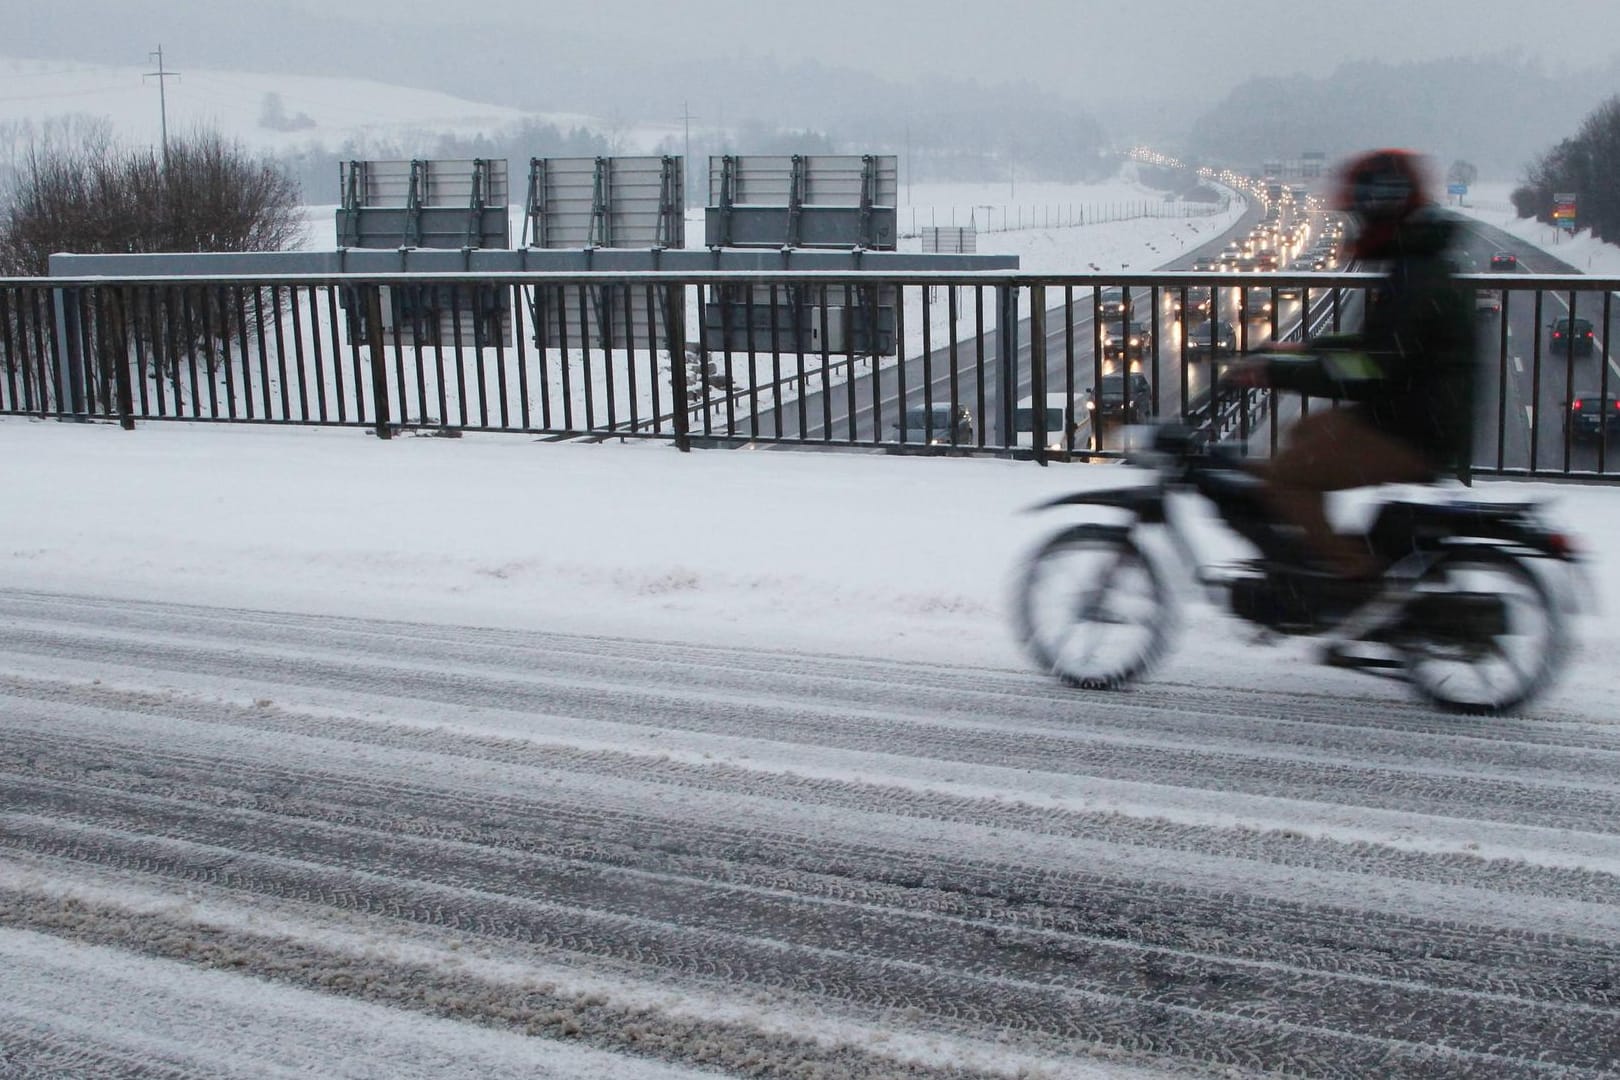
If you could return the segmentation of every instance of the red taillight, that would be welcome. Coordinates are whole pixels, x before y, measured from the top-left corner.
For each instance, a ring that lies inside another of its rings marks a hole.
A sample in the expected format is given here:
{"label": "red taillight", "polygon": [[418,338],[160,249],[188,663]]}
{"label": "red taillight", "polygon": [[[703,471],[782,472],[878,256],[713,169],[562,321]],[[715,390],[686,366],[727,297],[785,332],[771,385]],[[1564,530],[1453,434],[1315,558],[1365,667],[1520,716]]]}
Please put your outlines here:
{"label": "red taillight", "polygon": [[1550,533],[1545,536],[1546,550],[1555,557],[1568,560],[1576,557],[1579,552],[1579,548],[1572,538],[1562,533]]}
{"label": "red taillight", "polygon": [[[1571,404],[1572,411],[1582,411],[1582,399],[1574,399]],[[1620,405],[1620,401],[1617,401],[1617,405]]]}

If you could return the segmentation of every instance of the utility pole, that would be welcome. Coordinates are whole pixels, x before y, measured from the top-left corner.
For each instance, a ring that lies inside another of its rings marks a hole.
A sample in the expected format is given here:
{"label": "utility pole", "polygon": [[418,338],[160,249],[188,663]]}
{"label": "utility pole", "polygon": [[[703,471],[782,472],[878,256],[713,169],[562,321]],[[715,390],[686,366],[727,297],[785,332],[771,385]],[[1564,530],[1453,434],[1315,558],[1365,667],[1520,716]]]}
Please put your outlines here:
{"label": "utility pole", "polygon": [[683,206],[690,193],[690,177],[691,173],[690,146],[690,124],[692,120],[699,118],[690,114],[688,102],[683,100],[683,112],[680,118],[683,122],[684,130],[683,171],[683,184],[686,189],[683,193]]}
{"label": "utility pole", "polygon": [[166,113],[166,77],[179,77],[179,73],[165,70],[162,47],[160,43],[155,53],[149,53],[149,58],[155,57],[158,69],[156,72],[146,73],[144,77],[155,77],[159,79],[160,97],[160,116],[163,162],[165,174],[168,170],[169,158],[167,136]]}

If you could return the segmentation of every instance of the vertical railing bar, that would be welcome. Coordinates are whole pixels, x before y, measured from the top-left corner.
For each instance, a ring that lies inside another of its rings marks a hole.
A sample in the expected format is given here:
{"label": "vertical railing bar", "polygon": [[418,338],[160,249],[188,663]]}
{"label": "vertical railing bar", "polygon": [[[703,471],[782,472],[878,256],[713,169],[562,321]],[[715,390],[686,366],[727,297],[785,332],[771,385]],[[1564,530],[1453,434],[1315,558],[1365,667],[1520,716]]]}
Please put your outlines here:
{"label": "vertical railing bar", "polygon": [[932,443],[935,436],[933,430],[933,409],[934,397],[932,361],[932,298],[927,295],[932,286],[918,286],[924,294],[924,302],[921,306],[922,328],[922,348],[921,352],[924,414],[924,431],[926,443]]}
{"label": "vertical railing bar", "polygon": [[750,427],[750,438],[759,437],[759,422],[757,352],[755,340],[756,319],[754,286],[748,284],[745,303],[746,346],[746,355],[748,370],[748,386],[747,390]]}
{"label": "vertical railing bar", "polygon": [[262,381],[260,389],[263,408],[263,419],[267,421],[272,419],[272,408],[270,392],[271,379],[263,309],[263,290],[254,286],[253,291],[255,325],[255,340],[258,348]]}
{"label": "vertical railing bar", "polygon": [[[947,358],[949,373],[950,398],[949,403],[951,428],[950,445],[957,446],[959,431],[957,419],[962,409],[960,379],[961,375],[956,324],[959,313],[957,286],[953,283],[944,286],[947,290]],[[977,421],[973,426],[975,430],[982,421]]]}
{"label": "vertical railing bar", "polygon": [[[987,406],[984,313],[984,285],[975,285],[975,331],[976,345],[975,356],[976,404],[980,420],[979,432],[977,442],[980,448],[986,447],[987,441],[986,432],[989,426],[985,416]],[[1007,432],[1001,431],[1003,444],[1007,443]]]}
{"label": "vertical railing bar", "polygon": [[504,430],[510,430],[510,406],[509,377],[507,369],[505,336],[499,301],[500,293],[493,291],[499,286],[489,285],[472,286],[475,327],[483,325],[484,306],[478,302],[487,295],[495,301],[488,313],[494,324],[489,328],[493,333],[484,334],[475,329],[475,340],[493,337],[496,357],[496,372],[500,417],[500,427]]}
{"label": "vertical railing bar", "polygon": [[[823,417],[822,434],[822,442],[830,442],[833,434],[831,401],[834,391],[830,381],[831,371],[829,332],[828,299],[827,287],[824,283],[817,286],[818,294],[818,306],[817,315],[820,325]],[[850,409],[853,413],[853,393],[850,395]]]}
{"label": "vertical railing bar", "polygon": [[[870,383],[873,413],[871,442],[875,444],[882,441],[881,363],[877,351],[876,300],[871,298],[871,286],[856,287],[855,302],[859,306],[856,310],[862,311],[867,324],[867,343],[871,374]],[[846,331],[851,339],[844,342],[850,349],[851,363],[853,367],[855,355],[853,343],[853,320],[846,319]]]}
{"label": "vertical railing bar", "polygon": [[310,344],[314,370],[316,403],[319,421],[324,424],[330,420],[325,365],[318,314],[318,301],[319,287],[313,284],[305,287],[303,295],[308,312]]}
{"label": "vertical railing bar", "polygon": [[208,291],[214,300],[211,305],[219,307],[219,336],[220,366],[225,369],[225,414],[231,419],[237,419],[237,377],[230,361],[230,320],[227,316],[228,310],[225,300],[228,290],[223,285]]}
{"label": "vertical railing bar", "polygon": [[[896,286],[897,296],[896,312],[897,320],[896,347],[897,351],[896,371],[897,375],[897,394],[896,417],[901,435],[905,434],[905,414],[907,399],[905,332],[903,292],[904,286]],[[878,354],[878,290],[868,286],[868,295],[873,296],[870,305],[871,316],[868,329],[874,376],[881,366]],[[874,440],[882,442],[882,427],[874,424]],[[925,296],[924,301],[924,325],[927,321]],[[925,420],[925,434],[927,429]]]}
{"label": "vertical railing bar", "polygon": [[85,385],[91,393],[87,411],[92,416],[99,414],[106,417],[113,416],[112,400],[114,395],[111,384],[111,367],[106,348],[107,333],[105,306],[105,288],[94,286],[83,290],[81,304],[83,334],[80,339],[84,342],[83,354],[84,362],[89,369]]}
{"label": "vertical railing bar", "polygon": [[238,284],[231,288],[240,354],[240,361],[243,386],[244,413],[246,419],[253,420],[257,415],[254,407],[252,385],[252,367],[247,335],[247,309],[245,293]]}
{"label": "vertical railing bar", "polygon": [[[1238,348],[1240,356],[1249,352],[1249,320],[1247,316],[1247,306],[1248,284],[1240,283],[1238,287],[1238,318],[1237,322]],[[1247,450],[1247,445],[1251,432],[1251,418],[1250,406],[1252,393],[1248,388],[1239,392],[1239,440]],[[1212,365],[1212,378],[1215,369]]]}
{"label": "vertical railing bar", "polygon": [[277,367],[279,382],[279,398],[282,420],[291,420],[289,376],[286,360],[287,355],[280,303],[280,285],[270,285],[271,317],[274,330],[273,336],[277,353]]}
{"label": "vertical railing bar", "polygon": [[560,316],[566,314],[560,306],[554,305],[549,298],[552,287],[537,284],[533,287],[534,305],[532,312],[532,322],[537,358],[537,374],[540,385],[542,409],[542,430],[553,430],[550,377],[551,373],[550,362],[551,345],[550,332],[550,315],[555,310]]}
{"label": "vertical railing bar", "polygon": [[[65,410],[65,403],[61,395],[60,378],[61,365],[56,355],[53,310],[50,291],[42,289],[30,289],[28,295],[28,311],[23,315],[27,324],[22,333],[32,333],[33,379],[37,411],[40,416],[61,415]],[[177,365],[176,378],[178,382],[179,374]]]}
{"label": "vertical railing bar", "polygon": [[146,287],[146,313],[152,328],[152,405],[156,406],[157,416],[169,416],[164,390],[165,374],[168,364],[168,350],[164,347],[168,337],[168,306],[164,302],[160,288]]}
{"label": "vertical railing bar", "polygon": [[1568,300],[1569,321],[1566,333],[1565,400],[1565,422],[1562,426],[1563,432],[1563,463],[1562,472],[1567,475],[1571,469],[1571,426],[1568,422],[1568,402],[1574,397],[1574,339],[1577,295],[1574,289],[1570,289]]}
{"label": "vertical railing bar", "polygon": [[[1309,338],[1311,314],[1310,305],[1310,290],[1308,285],[1300,287],[1302,310],[1300,332],[1300,342],[1307,342]],[[1300,395],[1300,414],[1302,419],[1309,415],[1309,397],[1303,391]]]}
{"label": "vertical railing bar", "polygon": [[[349,291],[350,306],[345,308],[349,343],[349,352],[352,365],[352,381],[355,411],[355,423],[365,424],[365,395],[360,354],[360,331],[369,316],[364,296],[369,287],[357,287],[343,286]],[[328,294],[328,308],[335,334],[339,320],[337,300],[338,289],[334,287]],[[343,394],[339,396],[340,418],[348,394]],[[336,353],[335,365],[341,372],[341,354]],[[338,349],[339,341],[334,336],[334,349]]]}
{"label": "vertical railing bar", "polygon": [[1507,403],[1509,355],[1508,350],[1509,290],[1503,287],[1500,291],[1499,354],[1498,421],[1497,436],[1497,469],[1499,473],[1505,471],[1505,451],[1507,420]]}
{"label": "vertical railing bar", "polygon": [[[327,331],[331,348],[336,408],[340,425],[347,423],[348,395],[344,382],[344,372],[340,333],[340,316],[338,304],[338,286],[329,284],[322,288],[326,299],[327,315]],[[312,308],[316,307],[312,293]],[[316,313],[312,310],[312,323]]]}
{"label": "vertical railing bar", "polygon": [[215,343],[219,342],[219,335],[215,334],[215,308],[219,308],[219,304],[215,303],[216,287],[205,287],[198,291],[203,301],[203,360],[207,365],[207,406],[212,419],[219,419],[219,354],[215,349]]}
{"label": "vertical railing bar", "polygon": [[[415,370],[419,412],[418,423],[426,427],[433,418],[430,414],[429,395],[426,380],[429,350],[442,350],[443,318],[438,302],[440,287],[427,284],[416,293],[417,302],[413,306],[411,354]],[[437,389],[433,396],[436,400],[442,391],[442,381],[435,370]],[[437,419],[439,426],[444,426],[446,419],[444,411],[440,410]],[[434,351],[434,364],[437,369],[441,353]],[[452,290],[463,286],[451,285]]]}
{"label": "vertical railing bar", "polygon": [[[1092,395],[1088,418],[1090,430],[1090,451],[1102,452],[1102,416],[1101,401],[1103,370],[1103,317],[1101,307],[1101,285],[1094,283],[1092,287],[1093,339],[1092,382]],[[1032,399],[1032,408],[1044,415],[1045,401]]]}
{"label": "vertical railing bar", "polygon": [[563,430],[570,431],[574,430],[573,411],[572,377],[570,360],[569,307],[568,288],[583,289],[583,285],[569,286],[558,285],[556,289],[555,309],[557,313],[559,356],[559,388],[562,398]]}
{"label": "vertical railing bar", "polygon": [[[1076,335],[1073,285],[1065,284],[1064,289],[1064,358],[1065,374],[1064,379],[1066,407],[1065,414],[1072,412],[1077,395]],[[1063,442],[1066,458],[1073,458],[1075,426],[1072,417],[1065,415],[1064,422],[1065,429]]]}
{"label": "vertical railing bar", "polygon": [[[781,398],[783,393],[778,302],[778,286],[773,282],[768,289],[769,308],[768,312],[771,350],[773,436],[778,439],[783,438]],[[802,398],[802,388],[798,396]]]}
{"label": "vertical railing bar", "polygon": [[729,307],[724,287],[711,284],[699,287],[708,289],[708,302],[704,302],[701,290],[699,295],[700,343],[698,350],[700,401],[703,434],[711,437],[713,433],[713,419],[711,405],[713,388],[712,383],[707,312],[708,306],[716,306],[720,317],[722,344],[728,339],[730,322]]}
{"label": "vertical railing bar", "polygon": [[200,384],[198,379],[196,351],[195,346],[196,336],[193,318],[192,288],[185,288],[182,292],[182,300],[184,311],[184,341],[187,358],[191,399],[191,418],[200,418],[201,398]]}
{"label": "vertical railing bar", "polygon": [[[206,367],[210,373],[210,388],[214,387],[218,381],[217,372],[220,365],[224,366],[226,415],[228,419],[235,420],[234,379],[228,357],[222,361],[216,354],[216,344],[223,340],[224,344],[217,351],[228,354],[229,332],[226,323],[225,287],[205,289],[202,294],[207,300],[203,313],[202,337]],[[211,392],[211,407],[217,420],[218,414],[217,397]],[[216,335],[215,309],[220,326]]]}
{"label": "vertical railing bar", "polygon": [[[627,280],[622,286],[624,301],[624,329],[626,344],[626,358],[627,399],[629,410],[629,431],[634,432],[640,427],[638,402],[639,392],[639,381],[637,377],[637,353],[634,329],[634,283]],[[652,327],[649,322],[648,352],[649,368],[656,369],[656,353],[652,346]]]}
{"label": "vertical railing bar", "polygon": [[[651,408],[650,431],[654,434],[660,434],[664,431],[663,410],[661,395],[662,385],[657,358],[660,351],[659,342],[659,332],[663,321],[658,318],[658,294],[654,286],[650,283],[644,285],[645,311],[649,332],[649,387]],[[675,343],[669,339],[666,325],[665,330],[663,349],[669,355],[672,380],[676,365],[685,365],[685,348],[677,349]],[[682,407],[681,402],[675,402],[672,406],[671,421],[673,425],[673,411]]]}
{"label": "vertical railing bar", "polygon": [[[794,331],[793,345],[796,358],[797,382],[796,407],[798,426],[798,440],[808,441],[808,407],[807,403],[808,385],[805,356],[805,343],[803,339],[803,291],[801,287],[790,291],[790,301],[792,305],[792,323]],[[826,388],[824,384],[821,397],[826,398]]]}
{"label": "vertical railing bar", "polygon": [[[673,420],[675,445],[679,452],[690,452],[691,418],[691,398],[685,361],[688,339],[685,315],[686,285],[676,283],[664,285],[661,297],[665,346],[671,359],[670,370],[671,414]],[[702,290],[699,284],[697,293],[700,313],[699,340],[704,336],[701,321]]]}
{"label": "vertical railing bar", "polygon": [[[443,321],[443,313],[437,301],[440,294],[435,293],[435,303],[430,306],[433,313],[432,351],[436,388],[435,398],[438,409],[439,425],[444,428],[451,428],[445,359]],[[417,348],[419,354],[423,346],[418,340]]]}
{"label": "vertical railing bar", "polygon": [[1529,469],[1531,475],[1537,475],[1539,464],[1539,435],[1542,418],[1540,408],[1540,382],[1542,371],[1541,326],[1543,315],[1543,290],[1538,287],[1535,292],[1535,299],[1533,311],[1533,346],[1531,423],[1529,432],[1530,442],[1530,456]]}
{"label": "vertical railing bar", "polygon": [[1610,328],[1612,292],[1605,290],[1602,321],[1602,349],[1599,359],[1600,381],[1600,421],[1598,433],[1597,462],[1597,471],[1601,474],[1606,471],[1606,445],[1612,428],[1616,426],[1615,421],[1620,419],[1610,400],[1609,364]]}
{"label": "vertical railing bar", "polygon": [[597,294],[599,311],[605,314],[596,321],[601,332],[604,367],[605,405],[608,430],[616,429],[617,423],[616,392],[617,388],[615,376],[618,364],[618,339],[615,333],[614,312],[618,285],[603,285]]}
{"label": "vertical railing bar", "polygon": [[[148,342],[143,329],[139,298],[150,296],[150,288],[137,289],[132,286],[125,289],[125,309],[129,313],[126,330],[133,345],[135,357],[134,366],[134,380],[138,388],[139,413],[143,418],[151,416],[153,411],[147,384],[147,371],[152,358],[148,354]],[[10,352],[8,348],[6,354],[9,375]],[[3,325],[4,315],[0,312],[0,325]],[[0,291],[0,301],[3,301],[3,291]]]}
{"label": "vertical railing bar", "polygon": [[[299,304],[299,287],[295,285],[288,285],[288,308],[292,321],[292,333],[300,410],[300,419],[307,423],[311,418],[310,414],[308,386],[309,382],[305,355],[301,314]],[[278,348],[284,348],[278,340]],[[278,306],[278,325],[280,323]]]}
{"label": "vertical railing bar", "polygon": [[11,289],[0,284],[0,347],[4,352],[7,398],[5,412],[19,412],[19,379],[26,381],[26,367],[21,364],[19,350],[14,350],[11,323]]}
{"label": "vertical railing bar", "polygon": [[458,402],[458,425],[462,428],[474,428],[468,394],[469,386],[466,370],[466,352],[462,337],[459,290],[453,288],[448,291],[451,311],[451,348],[456,371]]}
{"label": "vertical railing bar", "polygon": [[[139,336],[135,331],[133,316],[134,306],[132,288],[127,285],[112,291],[112,310],[110,316],[116,330],[116,344],[112,361],[116,364],[115,388],[121,427],[125,430],[133,430],[135,426],[135,413],[131,380],[142,381],[138,362],[132,371],[130,345],[132,335],[138,343]],[[141,390],[144,397],[144,381]]]}
{"label": "vertical railing bar", "polygon": [[[1179,288],[1181,314],[1179,339],[1180,421],[1183,426],[1188,425],[1190,420],[1190,383],[1188,349],[1189,340],[1192,334],[1195,315],[1191,307],[1188,287],[1184,285]],[[1210,286],[1210,319],[1214,319],[1216,311],[1215,288]]]}
{"label": "vertical railing bar", "polygon": [[[512,312],[513,337],[518,379],[519,409],[521,430],[533,431],[526,338],[524,319],[526,300],[522,283],[510,282],[500,286]],[[440,363],[440,388],[441,410],[444,409],[443,371]],[[497,304],[497,315],[501,308]]]}
{"label": "vertical railing bar", "polygon": [[592,340],[590,312],[600,306],[597,295],[590,287],[582,287],[580,293],[580,337],[581,377],[584,394],[585,420],[585,430],[595,431],[595,383],[590,354]]}
{"label": "vertical railing bar", "polygon": [[[29,344],[29,328],[33,321],[29,319],[29,311],[35,307],[34,300],[40,290],[29,288],[16,293],[15,316],[7,313],[5,328],[9,339],[12,335],[12,327],[15,322],[15,353],[8,342],[8,355],[15,355],[22,394],[22,410],[28,414],[47,412],[43,379],[42,361],[37,359],[41,354]],[[6,297],[8,309],[12,295],[9,288],[0,288],[0,293]],[[36,363],[42,364],[36,381]]]}
{"label": "vertical railing bar", "polygon": [[[1051,442],[1051,433],[1047,427],[1047,381],[1048,371],[1045,288],[1042,284],[1029,285],[1030,306],[1030,372],[1032,407],[1032,445],[1034,460],[1043,467],[1048,464],[1048,448]],[[1069,408],[1066,404],[1060,422],[1067,426]],[[1012,310],[1017,311],[1016,302]]]}
{"label": "vertical railing bar", "polygon": [[[392,348],[395,371],[395,399],[397,407],[392,418],[393,423],[401,428],[410,421],[408,394],[410,384],[405,363],[404,340],[405,321],[400,317],[407,302],[415,295],[420,295],[421,288],[413,286],[389,286],[387,294],[387,311],[393,317],[388,320],[392,329]],[[415,334],[415,319],[420,317],[419,304],[413,305],[412,333]],[[383,294],[379,289],[377,307],[380,317],[384,309]],[[384,331],[381,325],[373,330],[374,339]],[[385,354],[388,349],[388,342],[383,343]]]}
{"label": "vertical railing bar", "polygon": [[724,400],[725,434],[732,437],[736,434],[734,409],[735,397],[734,368],[732,354],[732,319],[734,286],[723,285],[717,286],[723,299],[721,305],[723,337],[722,344],[722,359]]}

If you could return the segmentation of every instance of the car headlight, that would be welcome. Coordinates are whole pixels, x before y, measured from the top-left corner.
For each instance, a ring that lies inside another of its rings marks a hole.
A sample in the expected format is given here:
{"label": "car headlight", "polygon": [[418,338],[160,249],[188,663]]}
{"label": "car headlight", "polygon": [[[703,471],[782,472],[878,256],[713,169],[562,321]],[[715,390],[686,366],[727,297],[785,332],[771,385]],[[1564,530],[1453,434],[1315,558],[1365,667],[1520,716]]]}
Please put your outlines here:
{"label": "car headlight", "polygon": [[1086,409],[1089,411],[1095,411],[1097,407],[1095,400],[1088,400],[1086,403]]}

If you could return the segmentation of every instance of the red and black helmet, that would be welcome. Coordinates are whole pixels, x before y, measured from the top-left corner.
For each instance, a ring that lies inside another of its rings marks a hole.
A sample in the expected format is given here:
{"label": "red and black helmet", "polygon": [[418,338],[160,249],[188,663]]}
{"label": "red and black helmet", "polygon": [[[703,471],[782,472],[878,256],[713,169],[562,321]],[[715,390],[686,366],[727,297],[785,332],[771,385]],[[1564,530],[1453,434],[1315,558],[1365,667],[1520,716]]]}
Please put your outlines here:
{"label": "red and black helmet", "polygon": [[1419,155],[1404,149],[1379,149],[1355,156],[1341,168],[1333,199],[1334,208],[1356,216],[1359,228],[1356,245],[1360,257],[1376,257],[1397,226],[1416,211],[1431,202]]}

